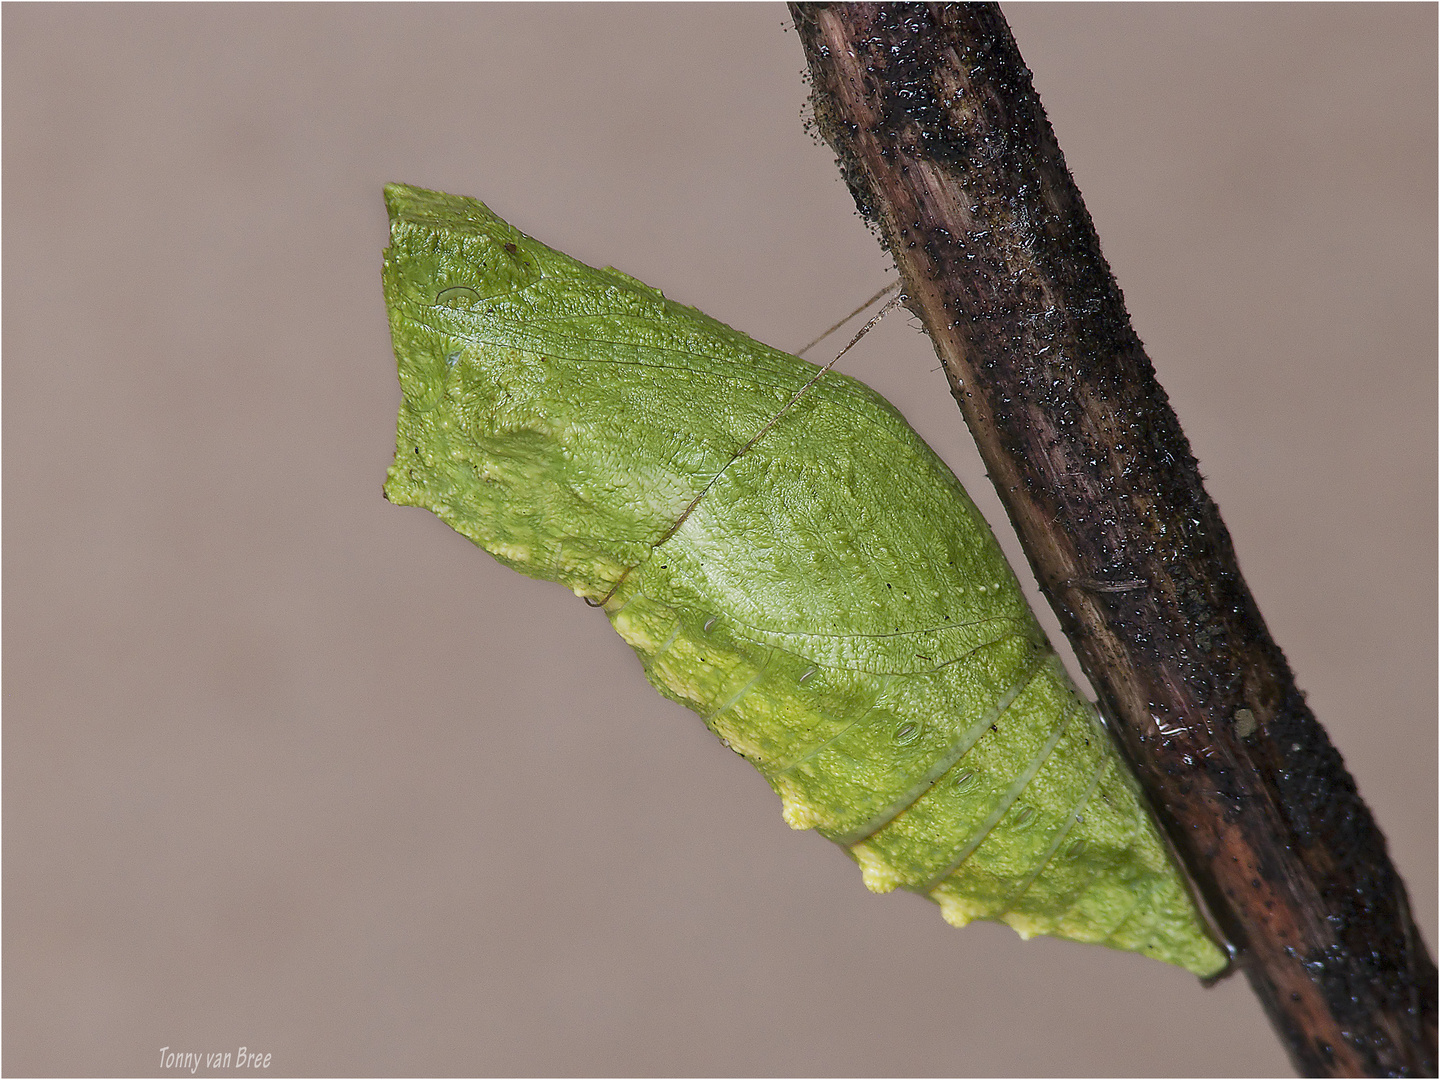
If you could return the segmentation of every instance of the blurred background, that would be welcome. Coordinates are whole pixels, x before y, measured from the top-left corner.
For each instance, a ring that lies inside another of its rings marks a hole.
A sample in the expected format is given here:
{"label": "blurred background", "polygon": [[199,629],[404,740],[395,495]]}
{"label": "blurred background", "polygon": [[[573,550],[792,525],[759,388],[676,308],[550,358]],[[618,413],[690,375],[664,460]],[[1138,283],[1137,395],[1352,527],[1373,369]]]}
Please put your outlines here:
{"label": "blurred background", "polygon": [[[1275,1074],[1289,1067],[1243,977],[1206,990],[1185,972],[1122,954],[976,925],[956,932],[919,896],[871,896],[841,849],[784,826],[774,794],[689,713],[657,696],[603,616],[561,589],[508,572],[430,515],[380,498],[399,397],[379,284],[388,179],[477,196],[522,230],[593,265],[612,264],[776,346],[796,349],[876,290],[894,272],[855,211],[827,149],[804,131],[802,53],[782,6],[8,5],[3,8],[4,226],[4,1072],[153,1074],[161,1051],[267,1051],[285,1074]],[[1432,951],[1436,940],[1436,9],[1433,5],[1005,6],[1149,354],[1184,423],[1268,622],[1383,827]],[[1017,554],[926,338],[899,313],[842,362],[893,399],[953,466]]]}

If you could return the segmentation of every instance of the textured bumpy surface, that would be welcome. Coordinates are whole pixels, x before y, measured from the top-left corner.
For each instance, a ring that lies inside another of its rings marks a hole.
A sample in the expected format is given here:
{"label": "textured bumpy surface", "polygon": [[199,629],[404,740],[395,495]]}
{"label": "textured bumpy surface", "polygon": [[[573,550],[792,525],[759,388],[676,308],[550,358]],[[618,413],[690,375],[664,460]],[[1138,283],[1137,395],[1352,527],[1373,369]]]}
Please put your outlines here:
{"label": "textured bumpy surface", "polygon": [[617,271],[591,269],[517,232],[477,201],[393,184],[385,189],[393,228],[383,278],[404,401],[386,493],[391,502],[425,507],[513,569],[562,584],[603,608],[660,692],[698,712],[712,730],[759,769],[782,799],[785,820],[846,846],[872,890],[911,889],[932,897],[952,924],[999,919],[1017,930],[1130,949],[1211,976],[1225,965],[1094,707],[1077,694],[1038,627],[989,529],[951,473],[887,402],[855,380],[828,372],[767,430],[817,368],[759,343]]}

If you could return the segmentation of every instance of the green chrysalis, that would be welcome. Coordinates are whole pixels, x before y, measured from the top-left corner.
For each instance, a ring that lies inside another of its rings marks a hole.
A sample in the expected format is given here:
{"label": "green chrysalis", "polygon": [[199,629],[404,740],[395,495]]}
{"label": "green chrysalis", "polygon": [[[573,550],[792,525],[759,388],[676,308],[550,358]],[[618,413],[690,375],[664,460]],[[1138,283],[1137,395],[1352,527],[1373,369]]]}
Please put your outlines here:
{"label": "green chrysalis", "polygon": [[781,798],[786,821],[844,845],[873,891],[909,888],[935,899],[949,923],[1002,920],[1023,935],[1046,934],[1140,952],[1210,977],[1226,964],[1094,707],[1077,693],[1036,622],[992,534],[951,472],[887,402],[857,381],[763,345],[613,269],[594,270],[521,234],[476,201],[400,185],[387,186],[392,241],[384,256],[384,287],[403,395],[388,500],[426,508],[516,571],[563,584],[605,611],[661,693],[695,710],[731,748],[753,762]]}

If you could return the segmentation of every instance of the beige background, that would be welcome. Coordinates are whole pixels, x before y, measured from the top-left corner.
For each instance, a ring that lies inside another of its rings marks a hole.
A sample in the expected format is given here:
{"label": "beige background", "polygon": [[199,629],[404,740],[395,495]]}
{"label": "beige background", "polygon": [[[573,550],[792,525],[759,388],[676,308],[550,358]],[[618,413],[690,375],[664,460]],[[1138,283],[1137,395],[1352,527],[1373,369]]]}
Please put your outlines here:
{"label": "beige background", "polygon": [[[954,932],[917,896],[870,896],[840,850],[783,826],[773,794],[688,713],[656,696],[604,618],[561,589],[510,574],[425,513],[381,500],[398,396],[379,287],[386,179],[478,195],[519,227],[591,263],[611,263],[776,345],[795,348],[878,288],[887,270],[824,149],[802,131],[802,55],[781,7],[4,6],[4,1060],[6,1073],[154,1073],[161,1049],[270,1051],[278,1073],[1268,1074],[1288,1068],[1243,979],[1205,991],[1188,975],[1139,958],[977,926]],[[1436,7],[1006,7],[1145,342],[1190,435],[1270,625],[1382,824],[1433,949],[1436,923]],[[896,316],[843,363],[897,400],[994,515],[995,504],[923,336]]]}

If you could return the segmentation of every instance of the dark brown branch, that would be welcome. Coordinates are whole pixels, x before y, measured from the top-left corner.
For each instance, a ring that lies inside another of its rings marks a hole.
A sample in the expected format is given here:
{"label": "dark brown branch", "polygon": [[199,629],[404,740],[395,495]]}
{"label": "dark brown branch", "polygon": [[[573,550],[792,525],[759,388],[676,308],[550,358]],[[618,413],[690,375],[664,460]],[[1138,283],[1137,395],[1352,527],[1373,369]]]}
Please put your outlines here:
{"label": "dark brown branch", "polygon": [[901,272],[912,311],[922,319],[1034,569],[1171,838],[1300,1070],[1325,1075],[1436,1074],[1436,969],[1418,935],[1382,836],[1333,746],[1307,707],[1240,574],[1228,532],[1204,488],[1187,441],[1139,341],[1007,24],[995,5],[791,4],[813,77],[815,113],[862,211],[878,226]]}

